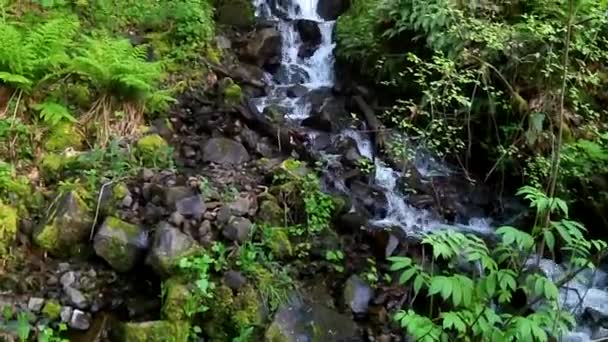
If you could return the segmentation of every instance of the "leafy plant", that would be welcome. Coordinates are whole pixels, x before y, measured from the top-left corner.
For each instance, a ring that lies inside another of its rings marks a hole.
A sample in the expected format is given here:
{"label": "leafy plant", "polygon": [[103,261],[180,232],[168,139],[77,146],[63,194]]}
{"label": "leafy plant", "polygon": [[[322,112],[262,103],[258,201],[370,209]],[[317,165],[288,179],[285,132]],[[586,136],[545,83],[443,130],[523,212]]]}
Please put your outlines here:
{"label": "leafy plant", "polygon": [[210,271],[215,261],[210,255],[203,253],[203,254],[185,258],[179,259],[178,267],[188,275],[194,282],[196,290],[194,292],[188,299],[185,306],[185,311],[189,317],[197,313],[201,313],[207,311],[209,308],[205,305],[206,299],[212,298],[212,293],[215,285],[210,278]]}
{"label": "leafy plant", "polygon": [[332,264],[332,266],[336,271],[340,273],[344,272],[344,267],[342,264],[344,260],[344,254],[342,251],[338,250],[328,250],[325,254],[325,259]]}

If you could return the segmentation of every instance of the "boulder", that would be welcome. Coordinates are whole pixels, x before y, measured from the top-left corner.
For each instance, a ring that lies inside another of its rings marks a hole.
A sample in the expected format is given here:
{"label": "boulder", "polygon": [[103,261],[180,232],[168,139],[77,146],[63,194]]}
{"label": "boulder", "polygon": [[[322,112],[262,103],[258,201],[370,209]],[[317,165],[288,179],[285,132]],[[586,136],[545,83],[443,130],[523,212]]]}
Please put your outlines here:
{"label": "boulder", "polygon": [[[289,17],[288,10],[293,4],[292,5],[293,0],[269,0],[270,10],[274,15],[282,19],[286,19]],[[300,6],[296,5],[296,12],[299,12],[299,7]]]}
{"label": "boulder", "polygon": [[319,0],[317,7],[317,12],[322,19],[326,20],[335,20],[349,8],[350,2],[349,0]]}
{"label": "boulder", "polygon": [[368,313],[369,303],[373,296],[373,289],[362,279],[356,275],[351,275],[346,282],[343,295],[344,302],[351,310],[356,315],[364,315]]}
{"label": "boulder", "polygon": [[302,300],[295,299],[293,303],[281,305],[275,315],[273,321],[268,328],[265,334],[265,340],[269,342],[288,342],[311,341],[346,341],[357,338],[359,336],[357,327],[350,317],[343,315],[332,310],[323,305],[315,303],[307,303]]}
{"label": "boulder", "polygon": [[107,217],[99,229],[94,239],[94,249],[97,255],[104,259],[111,267],[120,272],[127,272],[132,269],[143,254],[148,245],[148,235],[140,226],[131,224],[114,217]]}
{"label": "boulder", "polygon": [[53,254],[62,256],[69,255],[79,252],[82,243],[89,237],[92,221],[89,209],[84,201],[80,197],[76,191],[70,191],[59,195],[58,199],[49,211],[49,213],[43,224],[38,227],[34,232],[34,241],[43,249]]}
{"label": "boulder", "polygon": [[322,39],[321,31],[317,22],[310,20],[303,19],[295,20],[295,27],[298,32],[303,43],[317,46],[321,43]]}
{"label": "boulder", "polygon": [[309,76],[306,70],[299,66],[294,64],[287,65],[283,64],[277,70],[274,74],[274,80],[280,84],[299,84],[308,82]]}
{"label": "boulder", "polygon": [[604,327],[608,327],[608,292],[596,288],[592,288],[587,291],[582,304],[584,311],[597,324]]}
{"label": "boulder", "polygon": [[163,189],[161,188],[157,189],[161,192],[162,200],[164,205],[171,210],[177,210],[177,203],[182,200],[196,195],[194,189],[186,186],[173,186]]}
{"label": "boulder", "polygon": [[168,341],[175,342],[187,342],[190,331],[190,323],[183,321],[172,322],[170,321],[162,320],[160,321],[153,321],[137,323],[133,322],[120,324],[117,328],[111,330],[112,337],[112,341],[119,342],[164,342]]}
{"label": "boulder", "polygon": [[257,210],[257,201],[256,196],[246,195],[241,195],[234,201],[227,205],[232,215],[239,216],[254,215]]}
{"label": "boulder", "polygon": [[307,87],[303,86],[304,85],[297,84],[287,89],[286,94],[289,98],[297,98],[305,96],[308,92],[309,91]]}
{"label": "boulder", "polygon": [[388,201],[383,190],[378,187],[364,183],[360,181],[353,181],[349,186],[351,192],[351,196],[355,204],[358,204],[368,211],[373,217],[383,217],[386,215],[388,206]]}
{"label": "boulder", "polygon": [[255,17],[255,10],[251,1],[245,0],[222,0],[217,2],[216,11],[217,23],[225,25],[229,25],[241,28],[251,27],[254,23]]}
{"label": "boulder", "polygon": [[152,267],[156,273],[163,277],[169,276],[174,270],[181,258],[195,254],[199,249],[197,243],[188,235],[183,233],[178,229],[165,222],[161,222],[156,229],[152,246],[146,258],[146,263]]}
{"label": "boulder", "polygon": [[212,138],[207,141],[203,149],[203,161],[207,162],[211,162],[225,166],[237,166],[249,161],[250,157],[247,151],[243,145],[233,140],[225,138]]}
{"label": "boulder", "polygon": [[275,28],[269,27],[271,28],[264,28],[257,30],[248,42],[243,54],[243,57],[251,61],[256,65],[260,67],[271,68],[279,64],[281,59],[282,42],[280,32]]}
{"label": "boulder", "polygon": [[229,240],[237,242],[242,243],[246,242],[248,238],[253,225],[247,218],[231,216],[222,231],[224,237]]}
{"label": "boulder", "polygon": [[80,310],[76,309],[72,313],[69,323],[70,328],[77,330],[88,330],[91,324],[91,320],[90,316],[86,313]]}

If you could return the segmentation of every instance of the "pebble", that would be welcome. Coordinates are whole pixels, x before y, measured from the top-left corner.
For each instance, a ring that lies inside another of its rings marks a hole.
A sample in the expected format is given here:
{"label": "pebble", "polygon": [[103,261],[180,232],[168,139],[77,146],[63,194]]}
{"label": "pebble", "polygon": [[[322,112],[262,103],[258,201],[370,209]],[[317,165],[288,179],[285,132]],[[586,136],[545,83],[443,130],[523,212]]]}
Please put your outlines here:
{"label": "pebble", "polygon": [[80,310],[77,309],[72,312],[71,320],[70,318],[69,325],[70,327],[77,330],[85,330],[89,329],[90,325],[90,319],[88,315],[84,312]]}
{"label": "pebble", "polygon": [[28,302],[27,306],[29,311],[33,312],[34,313],[38,313],[41,311],[45,301],[43,298],[33,297],[31,297]]}
{"label": "pebble", "polygon": [[133,200],[132,196],[128,195],[124,197],[121,203],[121,206],[124,208],[128,208],[132,206],[133,202]]}
{"label": "pebble", "polygon": [[70,320],[72,316],[73,308],[69,306],[64,306],[61,308],[60,315],[61,321],[64,323],[68,323]]}
{"label": "pebble", "polygon": [[52,286],[53,286],[59,283],[59,279],[56,276],[52,275],[47,279],[47,285]]}
{"label": "pebble", "polygon": [[76,281],[76,277],[75,272],[71,271],[70,271],[63,274],[60,279],[60,282],[64,289],[72,286]]}
{"label": "pebble", "polygon": [[80,291],[76,289],[71,287],[66,287],[65,290],[69,302],[78,308],[83,309],[85,309],[88,305],[88,303],[85,297]]}

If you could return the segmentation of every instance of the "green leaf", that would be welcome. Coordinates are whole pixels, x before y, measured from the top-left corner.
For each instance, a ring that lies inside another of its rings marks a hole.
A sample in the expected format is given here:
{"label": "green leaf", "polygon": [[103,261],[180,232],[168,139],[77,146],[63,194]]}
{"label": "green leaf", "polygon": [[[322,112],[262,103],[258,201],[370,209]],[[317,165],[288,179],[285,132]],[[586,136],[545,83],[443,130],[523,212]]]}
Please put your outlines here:
{"label": "green leaf", "polygon": [[408,282],[416,273],[417,272],[416,268],[413,267],[403,272],[399,278],[399,284],[403,285],[404,284]]}
{"label": "green leaf", "polygon": [[415,280],[414,283],[414,290],[415,294],[418,294],[420,291],[425,282],[424,279],[422,275],[418,275]]}
{"label": "green leaf", "polygon": [[545,241],[550,251],[554,251],[555,245],[555,237],[551,230],[545,229],[543,234],[544,236]]}

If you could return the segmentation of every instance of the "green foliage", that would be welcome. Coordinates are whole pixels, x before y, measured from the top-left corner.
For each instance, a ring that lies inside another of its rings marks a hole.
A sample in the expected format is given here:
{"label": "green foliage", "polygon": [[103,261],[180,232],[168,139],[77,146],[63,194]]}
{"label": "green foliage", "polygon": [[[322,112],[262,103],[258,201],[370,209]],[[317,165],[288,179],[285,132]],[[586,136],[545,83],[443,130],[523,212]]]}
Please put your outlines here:
{"label": "green foliage", "polygon": [[70,113],[70,111],[64,105],[54,102],[47,101],[40,104],[35,105],[34,108],[40,112],[40,117],[44,122],[49,124],[50,126],[54,126],[58,124],[63,121],[74,123],[77,121]]}
{"label": "green foliage", "polygon": [[[409,257],[391,257],[391,270],[400,272],[398,283],[411,286],[414,298],[425,293],[431,300],[427,315],[412,309],[399,311],[394,318],[418,341],[446,341],[450,340],[481,341],[487,338],[493,341],[548,341],[551,336],[559,336],[574,325],[574,318],[562,308],[556,283],[542,275],[527,272],[529,261],[528,257],[537,247],[547,244],[552,251],[557,250],[556,237],[560,240],[561,251],[570,256],[567,262],[569,272],[575,272],[580,267],[593,267],[590,253],[602,251],[607,245],[603,241],[587,241],[583,235],[584,227],[578,223],[564,219],[535,228],[531,235],[512,227],[501,227],[496,232],[500,240],[490,249],[483,240],[473,235],[466,235],[452,231],[443,231],[426,234],[421,243],[432,248],[432,263],[444,265],[439,272],[430,272],[424,260],[420,263]],[[541,218],[543,214],[551,213],[555,216],[565,216],[569,212],[563,201],[549,198],[533,188],[526,187],[519,190],[537,211]],[[543,307],[530,315],[524,310],[502,310],[512,304],[513,294],[518,290],[523,290],[528,297],[528,303],[543,302]],[[462,266],[465,262],[471,266],[478,265],[479,270],[462,273]],[[433,306],[433,300],[437,300],[442,308],[439,312]]]}
{"label": "green foliage", "polygon": [[325,259],[333,265],[331,266],[335,269],[334,270],[340,273],[344,272],[343,259],[344,261],[344,254],[342,251],[338,250],[329,250],[325,252]]}
{"label": "green foliage", "polygon": [[67,327],[65,323],[60,323],[57,329],[55,330],[49,327],[43,327],[40,332],[38,342],[69,342],[69,340],[61,337],[60,334],[67,331]]}
{"label": "green foliage", "polygon": [[188,300],[184,309],[188,317],[192,317],[193,315],[207,311],[209,309],[205,304],[209,298],[212,298],[215,285],[210,279],[210,272],[215,260],[209,255],[203,252],[203,254],[180,259],[178,266],[190,279],[194,281],[195,289],[190,299]]}

